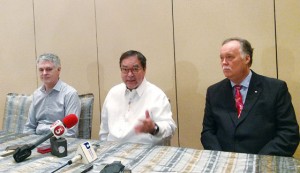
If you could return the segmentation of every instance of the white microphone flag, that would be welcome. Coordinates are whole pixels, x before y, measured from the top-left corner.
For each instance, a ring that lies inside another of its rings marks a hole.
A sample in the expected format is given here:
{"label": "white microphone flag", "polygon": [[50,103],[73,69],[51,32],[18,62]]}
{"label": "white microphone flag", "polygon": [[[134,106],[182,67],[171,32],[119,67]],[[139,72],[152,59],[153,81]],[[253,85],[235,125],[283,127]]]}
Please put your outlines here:
{"label": "white microphone flag", "polygon": [[82,157],[82,162],[86,164],[90,163],[97,159],[97,156],[95,151],[90,143],[91,142],[85,141],[87,142],[81,143],[76,152],[76,155],[81,155]]}

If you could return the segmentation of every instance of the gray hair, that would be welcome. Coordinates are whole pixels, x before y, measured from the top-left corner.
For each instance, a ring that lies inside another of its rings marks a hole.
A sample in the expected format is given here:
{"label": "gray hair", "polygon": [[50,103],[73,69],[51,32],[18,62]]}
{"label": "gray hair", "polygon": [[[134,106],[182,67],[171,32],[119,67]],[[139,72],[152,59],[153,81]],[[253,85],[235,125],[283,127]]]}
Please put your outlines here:
{"label": "gray hair", "polygon": [[232,37],[234,38],[229,38],[223,41],[222,45],[223,45],[229,42],[234,41],[238,41],[240,44],[240,53],[242,54],[242,58],[245,58],[246,55],[249,55],[250,56],[250,60],[249,65],[250,66],[252,65],[253,57],[252,58],[253,54],[253,50],[254,50],[251,45],[250,42],[245,39],[237,37]]}
{"label": "gray hair", "polygon": [[37,64],[42,61],[49,61],[53,63],[56,68],[61,67],[61,65],[59,57],[57,55],[50,53],[46,53],[41,55],[37,58]]}

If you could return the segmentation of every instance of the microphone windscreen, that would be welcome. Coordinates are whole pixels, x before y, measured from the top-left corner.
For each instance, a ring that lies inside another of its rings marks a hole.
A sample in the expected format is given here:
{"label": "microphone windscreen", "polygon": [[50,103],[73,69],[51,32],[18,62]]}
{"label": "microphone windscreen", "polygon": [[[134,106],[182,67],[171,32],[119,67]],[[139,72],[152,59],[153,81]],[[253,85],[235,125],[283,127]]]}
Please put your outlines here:
{"label": "microphone windscreen", "polygon": [[68,115],[62,120],[65,127],[67,128],[71,128],[77,124],[78,120],[77,116],[74,114],[70,114]]}

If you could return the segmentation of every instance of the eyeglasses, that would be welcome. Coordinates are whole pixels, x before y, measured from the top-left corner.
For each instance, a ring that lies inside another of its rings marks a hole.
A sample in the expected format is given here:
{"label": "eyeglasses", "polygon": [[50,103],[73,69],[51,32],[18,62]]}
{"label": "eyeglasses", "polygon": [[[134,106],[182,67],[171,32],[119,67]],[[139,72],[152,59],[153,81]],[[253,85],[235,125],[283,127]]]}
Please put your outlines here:
{"label": "eyeglasses", "polygon": [[130,73],[137,74],[140,70],[142,68],[138,67],[134,67],[130,69],[128,68],[121,67],[121,72],[124,74],[128,74],[130,70],[132,72]]}

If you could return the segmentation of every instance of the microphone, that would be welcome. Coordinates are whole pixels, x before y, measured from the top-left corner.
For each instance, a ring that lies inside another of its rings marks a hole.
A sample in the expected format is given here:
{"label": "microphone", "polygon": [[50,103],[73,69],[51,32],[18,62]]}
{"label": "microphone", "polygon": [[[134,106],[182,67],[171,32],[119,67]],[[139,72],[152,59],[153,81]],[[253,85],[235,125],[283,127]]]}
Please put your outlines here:
{"label": "microphone", "polygon": [[17,163],[24,161],[25,159],[31,155],[31,150],[32,150],[45,141],[53,136],[59,138],[63,135],[64,135],[66,131],[65,127],[70,128],[77,124],[78,120],[77,116],[75,114],[71,114],[67,116],[62,120],[62,122],[59,120],[58,120],[51,125],[50,128],[50,132],[45,136],[37,141],[33,144],[26,144],[16,149],[13,155],[13,157]]}
{"label": "microphone", "polygon": [[51,154],[58,157],[63,157],[67,156],[67,140],[61,136],[64,136],[66,132],[67,131],[65,127],[69,128],[73,126],[73,124],[76,124],[78,119],[77,120],[77,116],[73,114],[68,115],[71,116],[75,116],[76,118],[67,119],[66,121],[64,118],[63,122],[59,121],[59,120],[54,123],[50,126],[50,129],[54,136],[53,135],[50,139],[51,149]]}
{"label": "microphone", "polygon": [[87,141],[83,143],[79,145],[79,146],[74,157],[65,164],[53,171],[51,172],[53,173],[59,170],[67,165],[70,165],[75,162],[79,161],[86,164],[90,163],[96,160],[97,158],[96,152],[95,151],[90,143],[90,142]]}
{"label": "microphone", "polygon": [[87,142],[82,143],[78,148],[76,152],[76,155],[81,155],[82,157],[81,159],[83,163],[87,164],[97,159],[97,157],[96,153],[94,149],[90,143],[91,142],[85,141]]}

